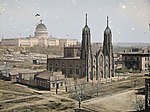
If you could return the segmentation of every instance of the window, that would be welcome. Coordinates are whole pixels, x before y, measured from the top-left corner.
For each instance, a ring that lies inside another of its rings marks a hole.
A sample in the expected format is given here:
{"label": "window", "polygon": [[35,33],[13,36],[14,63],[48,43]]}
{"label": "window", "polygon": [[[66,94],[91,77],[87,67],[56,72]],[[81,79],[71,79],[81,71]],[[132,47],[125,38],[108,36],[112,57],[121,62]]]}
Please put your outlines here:
{"label": "window", "polygon": [[55,87],[55,83],[52,83],[52,87]]}
{"label": "window", "polygon": [[127,60],[127,57],[125,57],[125,60]]}
{"label": "window", "polygon": [[50,66],[49,70],[52,71],[52,68]]}
{"label": "window", "polygon": [[76,56],[80,56],[80,50],[77,50],[77,52]]}
{"label": "window", "polygon": [[145,68],[148,68],[149,67],[149,63],[146,63],[145,66]]}
{"label": "window", "polygon": [[67,57],[71,57],[71,51],[69,49],[67,52]]}
{"label": "window", "polygon": [[63,86],[63,82],[60,82],[60,86]]}
{"label": "window", "polygon": [[79,74],[79,70],[80,69],[76,68],[76,74]]}
{"label": "window", "polygon": [[145,62],[147,59],[147,57],[145,57]]}
{"label": "window", "polygon": [[70,68],[70,74],[73,74],[73,68]]}

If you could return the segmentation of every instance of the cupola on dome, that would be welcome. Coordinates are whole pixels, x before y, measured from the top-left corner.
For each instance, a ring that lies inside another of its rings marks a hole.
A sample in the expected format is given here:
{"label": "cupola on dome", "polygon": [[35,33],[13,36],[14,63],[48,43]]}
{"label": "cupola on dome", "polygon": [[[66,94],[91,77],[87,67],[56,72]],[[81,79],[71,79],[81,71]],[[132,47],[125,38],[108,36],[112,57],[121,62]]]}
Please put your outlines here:
{"label": "cupola on dome", "polygon": [[40,20],[40,23],[36,26],[35,31],[35,37],[48,37],[48,33],[47,28],[42,22],[42,20]]}
{"label": "cupola on dome", "polygon": [[47,30],[46,26],[42,23],[42,19],[40,22],[36,27],[36,31],[46,31]]}

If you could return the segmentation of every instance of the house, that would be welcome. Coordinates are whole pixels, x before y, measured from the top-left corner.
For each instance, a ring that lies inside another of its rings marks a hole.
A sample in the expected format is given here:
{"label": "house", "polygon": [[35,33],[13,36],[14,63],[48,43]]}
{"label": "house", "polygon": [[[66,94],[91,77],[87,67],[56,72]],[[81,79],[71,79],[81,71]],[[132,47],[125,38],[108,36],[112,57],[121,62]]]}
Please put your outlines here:
{"label": "house", "polygon": [[[19,79],[30,79],[33,78],[35,73],[37,73],[37,71],[34,70],[31,70],[31,69],[23,69],[23,68],[13,68],[8,72],[8,78],[10,81],[12,81],[12,82],[18,82]],[[22,74],[20,75],[20,74]],[[20,76],[20,77],[19,77]]]}
{"label": "house", "polygon": [[134,50],[134,47],[132,50],[128,52],[129,51],[125,51],[119,54],[123,55],[122,56],[122,64],[123,68],[129,69],[142,71],[144,72],[148,72],[148,70],[150,63],[150,51],[148,50]]}
{"label": "house", "polygon": [[34,70],[29,69],[13,68],[13,70],[12,68],[8,74],[8,77],[7,77],[10,81],[19,83],[25,85],[41,89],[50,90],[57,87],[56,86],[56,84],[58,88],[60,88],[64,86],[65,80],[64,76],[63,76],[61,71],[56,72],[44,71],[40,71],[38,72]]}
{"label": "house", "polygon": [[50,90],[57,87],[56,86],[57,84],[58,88],[62,88],[65,84],[65,80],[64,76],[63,76],[61,71],[55,72],[47,71],[43,71],[38,73],[37,73],[35,77],[36,85],[37,88],[44,89],[48,89]]}

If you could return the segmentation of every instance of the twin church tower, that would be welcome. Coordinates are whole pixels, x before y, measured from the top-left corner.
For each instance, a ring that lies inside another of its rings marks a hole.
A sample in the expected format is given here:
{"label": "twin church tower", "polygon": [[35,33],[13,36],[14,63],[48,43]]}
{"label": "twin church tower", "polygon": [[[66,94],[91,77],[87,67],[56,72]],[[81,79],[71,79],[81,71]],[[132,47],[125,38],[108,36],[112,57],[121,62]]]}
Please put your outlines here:
{"label": "twin church tower", "polygon": [[104,32],[104,38],[103,45],[102,49],[97,49],[96,55],[92,53],[91,39],[91,35],[89,26],[87,24],[87,13],[86,16],[85,26],[82,30],[82,40],[81,51],[81,55],[80,59],[84,61],[81,61],[85,63],[84,70],[82,73],[86,75],[87,79],[88,82],[90,78],[92,81],[95,73],[93,72],[95,71],[97,76],[95,77],[107,78],[115,77],[114,76],[114,61],[113,52],[112,39],[112,35],[110,27],[109,29],[109,25],[108,16],[107,19],[107,24],[106,28]]}
{"label": "twin church tower", "polygon": [[107,19],[107,26],[104,32],[104,37],[103,46],[96,49],[92,49],[94,48],[92,44],[91,43],[91,34],[90,29],[87,23],[87,13],[86,15],[86,19],[84,28],[82,30],[82,45],[80,46],[72,46],[64,47],[64,57],[58,58],[60,57],[52,58],[48,58],[47,61],[47,70],[52,71],[56,71],[61,70],[64,75],[68,77],[70,77],[76,74],[77,75],[81,78],[86,76],[87,82],[91,79],[92,80],[96,79],[97,80],[101,78],[105,78],[107,82],[108,77],[109,78],[114,77],[114,61],[113,52],[112,39],[112,35],[111,31],[109,27],[108,16]]}

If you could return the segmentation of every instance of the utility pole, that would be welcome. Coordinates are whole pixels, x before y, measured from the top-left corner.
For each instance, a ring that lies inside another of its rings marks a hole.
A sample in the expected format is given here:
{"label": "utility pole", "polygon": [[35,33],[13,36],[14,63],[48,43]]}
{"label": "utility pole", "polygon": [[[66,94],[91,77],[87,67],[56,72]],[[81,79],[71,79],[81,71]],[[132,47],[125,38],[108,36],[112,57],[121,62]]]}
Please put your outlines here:
{"label": "utility pole", "polygon": [[81,90],[79,94],[79,109],[81,107],[81,103],[83,96],[82,88],[83,90],[82,86],[83,88],[82,82],[81,84],[80,87],[81,85]]}
{"label": "utility pole", "polygon": [[58,94],[59,84],[58,80],[60,79],[57,77],[56,78],[56,94]]}
{"label": "utility pole", "polygon": [[82,61],[83,61],[80,57],[80,63],[79,72],[80,70],[79,74],[79,78],[82,78]]}
{"label": "utility pole", "polygon": [[[137,84],[137,80],[135,78],[134,83],[134,88],[136,88]],[[135,95],[136,103],[137,105],[137,95],[135,91]]]}
{"label": "utility pole", "polygon": [[51,92],[51,86],[50,79],[50,75],[49,77],[49,89]]}
{"label": "utility pole", "polygon": [[91,75],[92,85],[93,87],[93,76],[94,78],[93,73],[93,57],[91,53]]}
{"label": "utility pole", "polygon": [[81,82],[81,89],[80,98],[84,97],[83,96],[83,86]]}
{"label": "utility pole", "polygon": [[7,66],[7,62],[4,62],[5,66],[5,74],[6,72],[5,77],[7,77],[8,73]]}
{"label": "utility pole", "polygon": [[79,95],[79,109],[81,106],[81,97]]}
{"label": "utility pole", "polygon": [[67,67],[66,67],[65,80],[65,90],[67,93]]}
{"label": "utility pole", "polygon": [[149,77],[150,75],[150,64],[148,68],[149,72]]}
{"label": "utility pole", "polygon": [[98,98],[99,86],[99,79],[97,82],[97,96]]}

